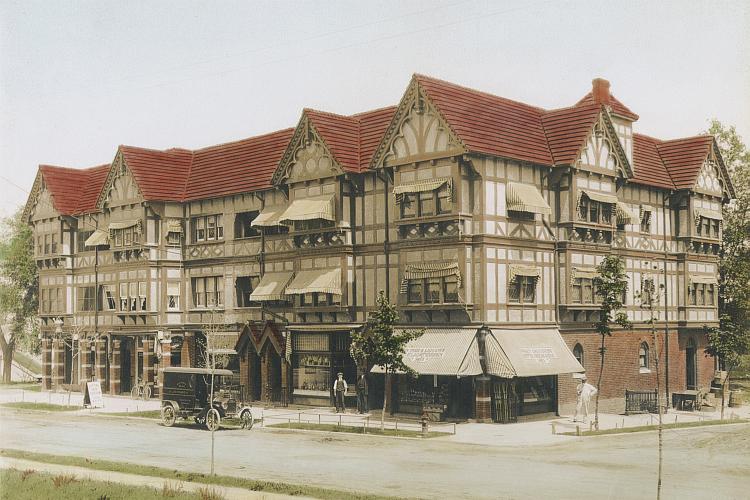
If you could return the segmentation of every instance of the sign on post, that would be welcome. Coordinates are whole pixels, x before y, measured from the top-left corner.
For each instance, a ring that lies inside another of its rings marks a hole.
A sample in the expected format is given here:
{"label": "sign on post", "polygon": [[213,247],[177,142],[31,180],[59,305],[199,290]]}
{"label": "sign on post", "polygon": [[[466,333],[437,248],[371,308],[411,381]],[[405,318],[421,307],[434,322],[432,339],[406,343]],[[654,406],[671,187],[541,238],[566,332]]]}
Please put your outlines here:
{"label": "sign on post", "polygon": [[102,394],[101,381],[93,381],[91,382],[87,382],[85,388],[84,400],[83,403],[84,407],[95,408],[103,408],[104,406],[103,398]]}

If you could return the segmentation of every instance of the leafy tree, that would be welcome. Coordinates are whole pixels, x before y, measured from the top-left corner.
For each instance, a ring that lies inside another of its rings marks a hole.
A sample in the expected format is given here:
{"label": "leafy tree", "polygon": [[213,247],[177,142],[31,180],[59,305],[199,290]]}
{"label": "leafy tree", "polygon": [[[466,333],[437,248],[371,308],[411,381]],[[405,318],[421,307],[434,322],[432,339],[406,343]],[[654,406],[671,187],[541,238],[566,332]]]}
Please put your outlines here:
{"label": "leafy tree", "polygon": [[597,384],[597,389],[595,405],[595,416],[594,425],[597,430],[599,429],[599,402],[605,362],[606,344],[606,338],[612,335],[612,323],[624,328],[631,329],[632,325],[623,309],[623,299],[628,287],[623,261],[616,255],[607,255],[597,268],[598,276],[594,278],[594,284],[596,288],[596,294],[601,298],[599,320],[593,325],[601,338],[601,344],[599,349],[600,357],[600,369]]}
{"label": "leafy tree", "polygon": [[726,376],[724,380],[722,390],[721,413],[721,419],[724,418],[725,397],[726,391],[730,384],[731,373],[740,366],[743,356],[750,354],[750,334],[746,328],[743,328],[734,323],[729,315],[722,315],[720,321],[720,327],[705,328],[708,335],[708,345],[705,349],[705,353],[713,357],[717,357],[723,361],[726,372]]}
{"label": "leafy tree", "polygon": [[415,372],[403,362],[403,358],[405,347],[408,342],[421,336],[425,330],[404,330],[394,331],[394,325],[399,321],[399,314],[396,306],[390,303],[384,292],[380,291],[377,298],[377,309],[372,313],[363,331],[353,334],[350,350],[352,356],[359,366],[368,371],[370,367],[377,365],[382,366],[385,372],[385,385],[384,398],[381,416],[381,428],[383,430],[388,399],[391,393],[392,382],[390,377],[394,373],[401,372],[411,376],[416,376]]}
{"label": "leafy tree", "polygon": [[3,355],[3,382],[10,382],[12,361],[16,349],[20,347],[30,350],[38,350],[38,341],[36,337],[36,317],[38,309],[38,271],[33,256],[33,238],[31,229],[23,219],[21,210],[13,216],[2,221],[2,238],[0,242],[0,310],[3,318],[9,322],[9,334],[0,334],[0,345]]}

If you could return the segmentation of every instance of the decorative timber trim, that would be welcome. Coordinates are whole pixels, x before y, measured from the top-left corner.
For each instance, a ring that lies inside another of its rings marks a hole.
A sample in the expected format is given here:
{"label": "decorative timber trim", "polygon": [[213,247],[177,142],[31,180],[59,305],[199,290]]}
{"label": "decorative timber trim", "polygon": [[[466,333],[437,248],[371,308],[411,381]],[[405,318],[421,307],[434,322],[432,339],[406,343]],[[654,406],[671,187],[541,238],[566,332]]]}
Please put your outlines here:
{"label": "decorative timber trim", "polygon": [[[44,182],[41,168],[37,173],[30,193],[23,212],[23,220],[28,222],[30,218],[32,210],[36,205],[40,195],[44,187]],[[50,191],[50,196],[54,204],[54,196]]]}
{"label": "decorative timber trim", "polygon": [[133,178],[133,183],[138,190],[139,196],[143,199],[144,197],[136,178],[128,167],[121,149],[118,147],[115,157],[111,164],[105,181],[97,199],[96,206],[99,210],[103,210],[108,195],[116,179],[128,171]]}
{"label": "decorative timber trim", "polygon": [[[727,198],[731,199],[736,197],[736,192],[732,182],[715,138],[712,138],[710,152],[712,152],[719,167],[719,169],[727,196]],[[696,176],[696,184],[699,176]]]}

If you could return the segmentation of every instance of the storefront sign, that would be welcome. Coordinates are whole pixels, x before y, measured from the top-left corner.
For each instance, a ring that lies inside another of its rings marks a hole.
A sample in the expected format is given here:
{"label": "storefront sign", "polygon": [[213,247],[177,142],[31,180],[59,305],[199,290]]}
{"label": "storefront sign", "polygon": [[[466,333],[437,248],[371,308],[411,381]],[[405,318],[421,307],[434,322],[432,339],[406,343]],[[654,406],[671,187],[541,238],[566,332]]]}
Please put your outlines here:
{"label": "storefront sign", "polygon": [[533,361],[539,364],[550,364],[553,359],[558,359],[552,347],[530,347],[520,349],[524,359],[529,361]]}
{"label": "storefront sign", "polygon": [[86,383],[84,398],[84,407],[95,408],[103,408],[104,406],[101,385],[101,381],[94,381]]}
{"label": "storefront sign", "polygon": [[404,351],[404,359],[416,363],[425,363],[431,360],[439,359],[443,359],[445,355],[445,348],[406,348]]}

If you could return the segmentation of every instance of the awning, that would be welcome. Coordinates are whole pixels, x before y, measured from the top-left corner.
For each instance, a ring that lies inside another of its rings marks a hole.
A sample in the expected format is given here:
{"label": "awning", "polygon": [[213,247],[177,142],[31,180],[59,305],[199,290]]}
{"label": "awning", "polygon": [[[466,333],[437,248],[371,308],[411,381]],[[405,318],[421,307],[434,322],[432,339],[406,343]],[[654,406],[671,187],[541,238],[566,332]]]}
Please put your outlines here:
{"label": "awning", "polygon": [[291,283],[286,287],[286,295],[294,295],[312,293],[330,293],[336,295],[341,295],[341,269],[337,268],[335,269],[321,269],[298,272]]}
{"label": "awning", "polygon": [[454,275],[457,277],[457,286],[461,289],[461,276],[460,269],[457,262],[454,261],[440,262],[412,264],[406,266],[404,272],[400,288],[400,293],[407,294],[408,280],[440,277],[444,277]]}
{"label": "awning", "polygon": [[251,221],[250,225],[254,227],[269,227],[280,226],[281,224],[278,218],[285,209],[282,207],[273,207],[271,208],[267,208],[260,212],[258,216],[252,221]]}
{"label": "awning", "polygon": [[552,375],[584,372],[585,370],[573,355],[565,343],[557,329],[498,330],[494,329],[485,337],[485,358],[488,374],[504,378]]}
{"label": "awning", "polygon": [[718,284],[718,278],[714,275],[709,275],[689,274],[689,284]]}
{"label": "awning", "polygon": [[335,194],[306,198],[294,200],[291,204],[279,217],[280,223],[287,223],[297,221],[312,220],[321,219],[335,222],[335,215],[334,204]]}
{"label": "awning", "polygon": [[508,210],[532,213],[551,216],[552,212],[550,207],[536,187],[532,185],[508,182],[506,192],[506,206]]}
{"label": "awning", "polygon": [[97,229],[85,240],[84,246],[89,247],[94,247],[108,244],[109,235],[108,231]]}
{"label": "awning", "polygon": [[182,232],[182,225],[180,221],[175,219],[171,219],[167,221],[167,232],[170,233],[177,233],[181,234]]}
{"label": "awning", "polygon": [[640,222],[640,214],[629,207],[629,206],[622,202],[618,201],[616,204],[616,216],[617,224],[632,224]]}
{"label": "awning", "polygon": [[284,289],[292,278],[293,274],[290,270],[290,272],[269,272],[265,273],[259,283],[252,292],[248,298],[252,301],[263,301],[286,300]]}
{"label": "awning", "polygon": [[611,204],[616,204],[618,200],[616,196],[600,193],[594,191],[586,190],[581,190],[581,192],[587,196],[591,200]]}
{"label": "awning", "polygon": [[598,271],[595,267],[573,267],[571,275],[572,278],[585,278],[592,279],[600,275]]}
{"label": "awning", "polygon": [[719,220],[719,221],[723,220],[722,212],[718,211],[709,209],[701,208],[694,208],[693,213],[697,223],[699,223],[699,218],[703,217],[714,220]]}
{"label": "awning", "polygon": [[509,281],[512,281],[518,276],[534,277],[538,278],[540,275],[540,269],[534,266],[520,265],[511,265],[509,275]]}
{"label": "awning", "polygon": [[404,194],[413,193],[427,192],[436,190],[446,184],[449,192],[449,196],[452,200],[452,177],[440,177],[442,178],[426,179],[400,184],[393,187],[393,194],[396,195],[396,202],[401,203]]}
{"label": "awning", "polygon": [[109,230],[128,229],[126,228],[135,227],[139,232],[141,227],[141,220],[125,220],[123,221],[115,222],[111,222],[108,227]]}
{"label": "awning", "polygon": [[[406,365],[419,374],[426,375],[467,376],[481,375],[482,371],[476,335],[477,329],[473,327],[469,328],[446,328],[432,327],[426,329],[422,336],[409,342],[404,350],[403,360]],[[375,373],[384,373],[384,367],[375,365],[370,372]],[[401,331],[405,329],[396,329]]]}

